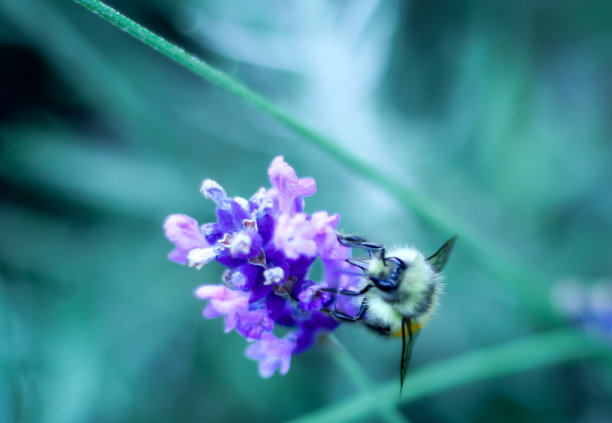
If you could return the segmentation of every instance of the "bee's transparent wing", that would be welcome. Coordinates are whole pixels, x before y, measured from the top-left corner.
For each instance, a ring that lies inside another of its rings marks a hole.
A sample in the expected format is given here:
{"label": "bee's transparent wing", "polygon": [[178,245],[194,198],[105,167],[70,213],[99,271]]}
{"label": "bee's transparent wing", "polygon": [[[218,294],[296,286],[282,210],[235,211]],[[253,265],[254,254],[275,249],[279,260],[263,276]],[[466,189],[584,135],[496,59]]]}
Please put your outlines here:
{"label": "bee's transparent wing", "polygon": [[402,351],[400,369],[400,394],[403,387],[405,378],[410,361],[412,353],[412,347],[415,337],[412,328],[412,320],[409,318],[402,320]]}
{"label": "bee's transparent wing", "polygon": [[436,273],[438,273],[442,271],[446,264],[457,238],[456,235],[450,239],[435,253],[427,259],[427,260],[433,268]]}

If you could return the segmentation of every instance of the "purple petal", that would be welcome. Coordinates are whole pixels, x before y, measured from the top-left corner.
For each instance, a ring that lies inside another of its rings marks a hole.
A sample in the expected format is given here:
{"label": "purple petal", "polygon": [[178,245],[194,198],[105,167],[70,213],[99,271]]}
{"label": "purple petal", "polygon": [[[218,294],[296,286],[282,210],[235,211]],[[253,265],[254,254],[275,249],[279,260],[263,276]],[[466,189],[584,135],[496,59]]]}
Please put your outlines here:
{"label": "purple petal", "polygon": [[207,319],[211,319],[216,318],[223,315],[223,313],[222,313],[217,310],[210,304],[204,309],[203,314],[203,316]]}
{"label": "purple petal", "polygon": [[321,291],[322,288],[328,288],[327,284],[324,282],[320,284],[315,284],[308,280],[301,292],[298,295],[299,303],[298,305],[303,309],[308,311],[321,309],[331,301],[331,293]]}
{"label": "purple petal", "polygon": [[267,214],[273,211],[274,204],[273,200],[268,191],[264,188],[260,188],[249,200],[249,211],[253,214],[258,215],[263,214]]}
{"label": "purple petal", "polygon": [[[251,220],[252,216],[248,212],[242,205],[235,200],[230,200],[230,204],[232,213],[236,223],[236,226],[241,229],[244,227],[244,220]],[[248,207],[248,203],[245,202],[244,206]]]}
{"label": "purple petal", "polygon": [[187,264],[187,259],[189,251],[176,248],[170,252],[167,257],[170,260],[183,265]]}
{"label": "purple petal", "polygon": [[218,205],[216,211],[218,222],[224,233],[232,233],[240,231],[244,229],[244,220],[252,220],[252,216],[236,201],[232,199],[223,199]]}
{"label": "purple petal", "polygon": [[217,245],[215,248],[216,256],[215,258],[217,262],[226,267],[231,268],[235,268],[247,262],[247,260],[243,259],[238,259],[232,256],[230,249],[222,246]]}
{"label": "purple petal", "polygon": [[274,321],[269,317],[266,308],[261,308],[263,309],[250,310],[238,316],[237,331],[243,336],[248,339],[260,339],[263,333],[272,331],[274,327]]}
{"label": "purple petal", "polygon": [[297,259],[293,260],[286,260],[289,265],[289,273],[293,276],[299,279],[305,277],[314,261],[316,257],[311,257],[301,256]]}
{"label": "purple petal", "polygon": [[248,292],[253,289],[254,286],[260,278],[263,268],[249,263],[244,263],[229,272],[227,279],[227,281],[233,288]]}
{"label": "purple petal", "polygon": [[307,197],[314,195],[316,192],[316,183],[313,177],[305,177],[298,180],[298,189],[299,195]]}
{"label": "purple petal", "polygon": [[166,237],[176,246],[176,249],[169,254],[169,259],[178,262],[185,265],[187,261],[187,254],[191,249],[208,247],[208,245],[202,233],[196,220],[184,214],[171,214],[165,220],[163,226]]}
{"label": "purple petal", "polygon": [[289,303],[283,298],[275,294],[271,294],[266,297],[265,303],[270,317],[277,323],[284,326],[295,326],[296,322],[293,316],[292,309]]}
{"label": "purple petal", "polygon": [[278,156],[272,162],[268,170],[268,174],[272,185],[276,190],[280,212],[291,214],[296,211],[294,204],[295,198],[303,196],[312,196],[316,191],[316,184],[314,178],[306,178],[298,179],[296,172],[289,164],[285,162],[283,156]]}
{"label": "purple petal", "polygon": [[290,274],[289,270],[290,264],[288,260],[281,250],[276,249],[276,248],[272,242],[271,242],[264,246],[264,252],[267,264],[270,268],[275,267],[279,267],[283,269],[286,277]]}
{"label": "purple petal", "polygon": [[208,223],[201,226],[201,230],[205,238],[209,245],[213,245],[219,240],[223,237],[224,233],[222,227],[217,223]]}
{"label": "purple petal", "polygon": [[224,321],[224,333],[228,333],[235,328],[238,322],[238,313],[240,312],[230,312],[226,314]]}
{"label": "purple petal", "polygon": [[252,288],[249,301],[251,304],[267,297],[274,289],[273,285],[268,285],[264,284],[264,279],[259,278],[255,284]]}
{"label": "purple petal", "polygon": [[299,213],[293,216],[285,214],[281,214],[277,221],[273,239],[275,246],[283,251],[287,257],[295,259],[301,255],[311,256],[315,256],[317,252],[317,245],[313,239],[315,235],[311,222],[307,220],[307,216],[303,213]]}
{"label": "purple petal", "polygon": [[207,246],[207,244],[196,220],[184,214],[171,214],[166,219],[163,225],[166,237],[175,244],[177,248],[188,250],[194,248]]}
{"label": "purple petal", "polygon": [[273,235],[275,222],[274,217],[270,214],[264,214],[256,217],[257,230],[262,239],[262,243],[264,244],[268,243],[271,239]]}
{"label": "purple petal", "polygon": [[209,179],[205,179],[202,184],[200,191],[205,197],[205,198],[212,199],[215,203],[219,205],[227,196],[224,189],[216,181]]}
{"label": "purple petal", "polygon": [[348,275],[346,272],[359,273],[359,269],[343,260],[339,260],[323,259],[322,261],[324,269],[324,280],[330,287],[346,289],[350,289],[352,286],[356,287],[360,284],[361,276]]}
{"label": "purple petal", "polygon": [[299,322],[300,329],[297,331],[296,346],[293,353],[296,354],[302,353],[314,345],[318,334],[322,331],[331,331],[337,328],[340,324],[337,320],[326,314],[319,312],[312,312],[309,319]]}
{"label": "purple petal", "polygon": [[313,238],[317,245],[318,255],[324,259],[331,259],[344,260],[350,256],[350,249],[342,245],[338,240],[337,229],[340,217],[336,214],[330,216],[324,211],[313,213],[311,221],[312,227],[315,234]]}
{"label": "purple petal", "polygon": [[248,294],[238,291],[233,291],[222,285],[205,285],[200,287],[196,290],[195,295],[200,298],[210,300],[204,312],[204,318],[214,318],[225,314],[225,331],[229,332],[236,326],[239,314],[244,313],[248,311]]}
{"label": "purple petal", "polygon": [[287,373],[290,367],[291,354],[296,345],[294,337],[291,334],[282,339],[278,339],[273,333],[268,332],[261,335],[261,339],[248,347],[244,354],[249,358],[259,361],[259,372],[261,377],[268,378],[274,374],[277,369],[282,376]]}

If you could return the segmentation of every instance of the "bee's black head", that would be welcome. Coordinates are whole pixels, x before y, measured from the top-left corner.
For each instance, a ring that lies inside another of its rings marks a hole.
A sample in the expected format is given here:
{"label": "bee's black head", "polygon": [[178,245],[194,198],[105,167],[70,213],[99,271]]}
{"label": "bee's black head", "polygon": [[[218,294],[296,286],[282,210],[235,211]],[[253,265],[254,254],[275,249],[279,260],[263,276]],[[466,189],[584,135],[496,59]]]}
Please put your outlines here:
{"label": "bee's black head", "polygon": [[369,279],[373,282],[376,287],[382,291],[387,292],[391,292],[397,290],[402,280],[403,274],[408,267],[408,264],[402,260],[396,257],[384,258],[385,262],[391,262],[393,266],[391,271],[386,278],[380,278],[369,275]]}

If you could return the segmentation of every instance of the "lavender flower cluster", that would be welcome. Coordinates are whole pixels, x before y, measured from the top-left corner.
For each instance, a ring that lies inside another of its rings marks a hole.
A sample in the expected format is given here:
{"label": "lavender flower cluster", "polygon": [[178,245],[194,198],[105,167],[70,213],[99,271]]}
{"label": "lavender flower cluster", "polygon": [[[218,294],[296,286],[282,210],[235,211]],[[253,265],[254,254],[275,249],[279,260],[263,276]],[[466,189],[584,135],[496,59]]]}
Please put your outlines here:
{"label": "lavender flower cluster", "polygon": [[[259,361],[259,374],[266,379],[278,370],[281,375],[288,372],[292,355],[303,352],[313,345],[319,332],[334,330],[339,325],[336,320],[319,310],[330,307],[336,300],[334,295],[320,290],[325,287],[347,289],[356,281],[348,277],[337,277],[337,271],[346,265],[344,261],[350,256],[350,250],[339,243],[337,237],[338,215],[320,211],[310,214],[305,213],[303,197],[311,196],[317,191],[314,178],[298,178],[294,170],[280,155],[271,162],[268,173],[272,188],[260,188],[249,200],[239,197],[230,198],[218,183],[209,179],[202,182],[201,193],[216,203],[217,221],[200,226],[196,220],[183,214],[169,214],[163,225],[166,237],[176,246],[168,255],[170,260],[199,269],[213,260],[227,268],[222,278],[224,284],[203,285],[196,290],[195,296],[208,301],[203,314],[208,319],[224,316],[225,333],[235,330],[250,342],[245,356]],[[316,283],[308,278],[309,270],[316,258],[321,258],[325,271],[325,281]],[[277,326],[294,328],[281,339],[273,333]],[[353,305],[348,302],[339,307],[351,311]]]}

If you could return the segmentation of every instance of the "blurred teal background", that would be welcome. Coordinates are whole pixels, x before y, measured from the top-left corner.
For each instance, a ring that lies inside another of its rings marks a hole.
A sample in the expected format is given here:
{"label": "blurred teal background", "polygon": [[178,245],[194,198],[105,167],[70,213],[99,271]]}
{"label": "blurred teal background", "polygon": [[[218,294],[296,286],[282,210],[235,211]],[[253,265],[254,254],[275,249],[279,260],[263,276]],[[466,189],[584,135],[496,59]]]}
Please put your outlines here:
{"label": "blurred teal background", "polygon": [[[293,358],[289,374],[262,381],[255,362],[244,358],[245,341],[234,333],[224,335],[221,321],[201,318],[204,304],[192,295],[196,285],[220,281],[222,267],[212,264],[197,272],[166,260],[171,247],[160,229],[166,215],[182,211],[204,222],[214,220],[214,206],[197,192],[203,178],[216,179],[232,195],[248,197],[267,182],[266,169],[273,156],[284,155],[301,176],[315,176],[319,192],[305,203],[308,212],[322,209],[341,214],[341,229],[386,244],[411,243],[431,253],[452,234],[437,232],[375,184],[350,170],[273,120],[199,78],[69,0],[0,0],[0,315],[0,422],[176,422],[280,421],[296,417],[349,396],[357,390],[322,345]],[[612,3],[603,0],[581,1],[297,1],[113,0],[110,5],[243,82],[419,194],[433,199],[457,220],[478,233],[505,258],[540,275],[546,291],[567,274],[589,281],[612,273],[612,142]],[[401,407],[414,422],[612,422],[612,360],[595,360],[518,374],[436,394]],[[554,327],[465,251],[460,240],[447,268],[447,289],[438,315],[418,338],[412,368]],[[359,326],[343,325],[336,334],[373,380],[380,383],[398,379],[399,342],[382,340]]]}

